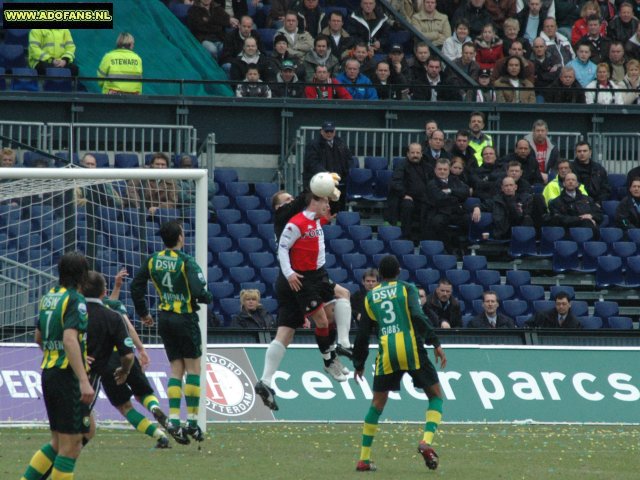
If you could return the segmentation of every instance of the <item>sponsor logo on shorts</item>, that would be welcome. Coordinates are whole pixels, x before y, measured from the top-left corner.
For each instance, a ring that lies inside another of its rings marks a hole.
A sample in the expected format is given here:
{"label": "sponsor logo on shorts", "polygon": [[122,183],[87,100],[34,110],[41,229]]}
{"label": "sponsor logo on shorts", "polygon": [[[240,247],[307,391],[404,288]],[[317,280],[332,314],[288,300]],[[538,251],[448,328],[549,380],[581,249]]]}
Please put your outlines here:
{"label": "sponsor logo on shorts", "polygon": [[90,417],[88,416],[84,416],[82,420],[83,424],[85,427],[89,427],[90,423]]}
{"label": "sponsor logo on shorts", "polygon": [[252,384],[249,377],[238,364],[226,357],[213,353],[208,353],[206,371],[206,407],[213,412],[221,415],[233,417],[245,414],[253,407],[255,396]]}

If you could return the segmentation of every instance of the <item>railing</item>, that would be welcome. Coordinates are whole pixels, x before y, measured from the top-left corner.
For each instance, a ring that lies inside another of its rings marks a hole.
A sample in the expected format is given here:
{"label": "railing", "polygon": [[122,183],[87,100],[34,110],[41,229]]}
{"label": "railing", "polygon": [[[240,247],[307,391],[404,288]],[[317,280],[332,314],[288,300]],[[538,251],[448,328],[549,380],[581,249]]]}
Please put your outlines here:
{"label": "railing", "polygon": [[[46,124],[41,122],[26,122],[0,121],[0,138],[9,138],[25,144],[30,145],[43,151],[46,137]],[[2,141],[0,146],[12,148],[13,146]]]}
{"label": "railing", "polygon": [[588,138],[593,150],[593,158],[603,165],[609,174],[626,174],[633,168],[639,165],[640,159],[640,133],[625,133],[617,132],[615,133],[589,133]]}

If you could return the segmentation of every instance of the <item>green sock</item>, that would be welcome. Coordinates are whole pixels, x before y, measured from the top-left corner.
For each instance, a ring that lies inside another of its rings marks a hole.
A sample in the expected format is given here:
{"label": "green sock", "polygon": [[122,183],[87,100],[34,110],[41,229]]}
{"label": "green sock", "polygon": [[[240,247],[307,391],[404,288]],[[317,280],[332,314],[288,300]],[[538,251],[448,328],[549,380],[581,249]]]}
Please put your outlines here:
{"label": "green sock", "polygon": [[53,467],[52,476],[52,480],[72,480],[74,477],[74,471],[76,459],[59,455],[55,459]]}
{"label": "green sock", "polygon": [[145,417],[139,412],[132,408],[127,412],[126,417],[130,424],[139,431],[153,438],[157,427],[153,424]]}
{"label": "green sock", "polygon": [[25,480],[39,480],[52,466],[55,460],[57,453],[53,448],[51,444],[47,443],[33,455],[27,468],[22,478]]}
{"label": "green sock", "polygon": [[200,394],[200,375],[188,374],[186,380],[184,391],[187,408],[187,413],[188,423],[190,427],[195,427],[197,424],[197,420],[199,408]]}
{"label": "green sock", "polygon": [[152,394],[148,395],[141,399],[141,402],[144,407],[150,412],[152,412],[155,407],[159,407],[159,402],[156,396]]}
{"label": "green sock", "polygon": [[361,461],[369,462],[371,454],[371,446],[378,428],[378,422],[382,411],[378,411],[373,405],[371,405],[366,415],[363,427],[362,444],[360,458]]}
{"label": "green sock", "polygon": [[442,415],[443,400],[439,397],[434,397],[429,400],[429,406],[426,415],[426,421],[424,429],[423,441],[431,446],[436,431],[441,421]]}
{"label": "green sock", "polygon": [[169,414],[170,422],[175,426],[180,426],[180,406],[182,394],[182,381],[183,380],[171,377],[168,381],[167,393],[169,400]]}

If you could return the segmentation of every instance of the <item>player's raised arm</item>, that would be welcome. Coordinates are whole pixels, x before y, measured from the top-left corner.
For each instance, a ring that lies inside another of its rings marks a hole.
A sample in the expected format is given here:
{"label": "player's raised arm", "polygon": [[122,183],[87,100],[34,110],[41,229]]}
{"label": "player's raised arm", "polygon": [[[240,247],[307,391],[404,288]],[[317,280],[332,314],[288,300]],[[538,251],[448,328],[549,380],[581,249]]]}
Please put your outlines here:
{"label": "player's raised arm", "polygon": [[131,296],[136,314],[141,318],[148,315],[148,308],[146,300],[146,294],[148,281],[150,280],[149,266],[148,265],[149,261],[147,259],[140,267],[133,279],[130,288]]}
{"label": "player's raised arm", "polygon": [[202,271],[197,263],[192,258],[188,260],[186,267],[187,279],[192,296],[195,301],[199,303],[208,304],[213,301],[213,297],[212,293],[208,291],[206,282]]}
{"label": "player's raised arm", "polygon": [[369,341],[373,324],[372,323],[373,314],[370,309],[367,298],[365,298],[365,308],[366,314],[361,317],[357,334],[353,349],[353,361],[356,379],[361,379],[363,374],[364,367],[369,351]]}

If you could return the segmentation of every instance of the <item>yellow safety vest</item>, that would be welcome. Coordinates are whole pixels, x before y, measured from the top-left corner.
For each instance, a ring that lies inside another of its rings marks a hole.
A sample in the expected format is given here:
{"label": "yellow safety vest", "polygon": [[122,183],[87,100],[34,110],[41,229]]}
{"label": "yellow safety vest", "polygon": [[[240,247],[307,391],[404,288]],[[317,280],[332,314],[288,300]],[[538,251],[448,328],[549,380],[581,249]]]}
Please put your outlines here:
{"label": "yellow safety vest", "polygon": [[97,76],[103,79],[99,83],[102,88],[102,93],[106,94],[113,93],[138,94],[142,93],[142,82],[138,81],[123,81],[123,79],[134,79],[141,80],[143,71],[142,61],[139,55],[129,49],[122,48],[109,51],[103,58],[97,72]]}
{"label": "yellow safety vest", "polygon": [[469,146],[473,149],[474,153],[478,166],[481,166],[483,163],[482,154],[482,150],[487,146],[493,146],[493,142],[491,136],[487,134],[483,134],[483,141],[480,143],[475,142],[471,137],[469,140]]}
{"label": "yellow safety vest", "polygon": [[68,29],[32,29],[29,34],[28,60],[30,68],[34,68],[36,64],[43,61],[49,62],[55,59],[65,58],[70,62],[74,61],[76,47],[70,32]]}
{"label": "yellow safety vest", "polygon": [[[544,198],[547,205],[548,206],[551,201],[559,196],[561,192],[562,188],[559,183],[558,177],[556,177],[547,184],[544,189],[542,194]],[[580,184],[578,188],[583,195],[588,196],[588,194],[583,184]]]}

